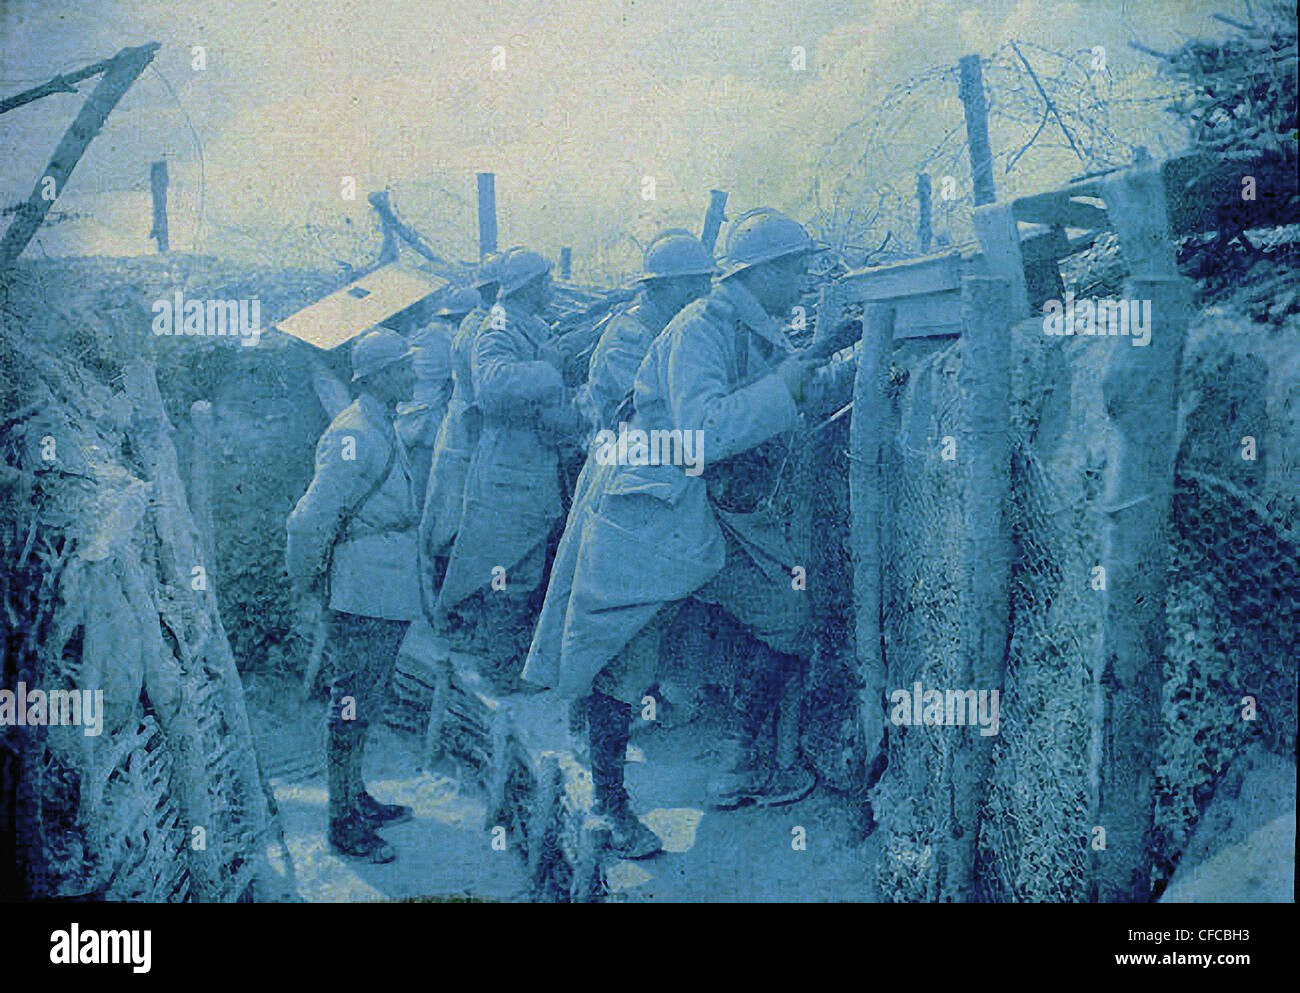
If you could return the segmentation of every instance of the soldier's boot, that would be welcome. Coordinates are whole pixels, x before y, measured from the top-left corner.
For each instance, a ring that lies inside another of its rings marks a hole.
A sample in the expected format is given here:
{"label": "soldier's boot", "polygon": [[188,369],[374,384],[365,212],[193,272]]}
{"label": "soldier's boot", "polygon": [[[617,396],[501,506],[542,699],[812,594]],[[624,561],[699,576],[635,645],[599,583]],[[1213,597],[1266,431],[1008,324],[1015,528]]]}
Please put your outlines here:
{"label": "soldier's boot", "polygon": [[596,802],[593,812],[608,818],[611,823],[611,850],[621,858],[630,859],[648,858],[662,850],[662,840],[634,815],[624,784],[624,768],[631,721],[631,707],[594,689],[587,701],[588,737]]}
{"label": "soldier's boot", "polygon": [[753,800],[758,807],[777,806],[796,802],[811,794],[817,783],[817,776],[801,757],[799,747],[801,695],[803,660],[793,656],[783,656],[780,661],[774,687],[779,689],[780,703],[775,725],[775,746],[772,776],[765,788]]}
{"label": "soldier's boot", "polygon": [[410,807],[398,804],[385,804],[375,799],[366,789],[362,772],[367,727],[363,725],[356,729],[357,743],[351,754],[352,808],[372,829],[408,821],[412,819],[413,813]]}
{"label": "soldier's boot", "polygon": [[327,767],[329,824],[328,835],[331,848],[340,854],[377,863],[391,862],[395,857],[393,849],[375,833],[372,827],[353,807],[354,796],[352,760],[354,737],[350,728],[331,726],[327,732]]}
{"label": "soldier's boot", "polygon": [[707,798],[710,806],[720,810],[729,810],[753,802],[769,788],[773,777],[773,769],[771,759],[760,746],[756,734],[745,733],[740,739],[735,756],[710,778],[707,787]]}
{"label": "soldier's boot", "polygon": [[729,810],[753,802],[767,790],[773,778],[774,722],[770,704],[758,699],[750,699],[742,718],[740,734],[734,745],[735,750],[731,759],[711,777],[707,785],[707,800],[714,809]]}

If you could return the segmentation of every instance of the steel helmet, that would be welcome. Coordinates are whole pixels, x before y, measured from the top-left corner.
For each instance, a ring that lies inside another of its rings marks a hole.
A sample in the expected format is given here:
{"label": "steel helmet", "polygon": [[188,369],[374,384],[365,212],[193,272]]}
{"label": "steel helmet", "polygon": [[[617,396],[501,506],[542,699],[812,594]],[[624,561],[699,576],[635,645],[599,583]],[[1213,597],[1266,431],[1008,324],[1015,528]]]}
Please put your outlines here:
{"label": "steel helmet", "polygon": [[383,368],[412,356],[413,351],[406,338],[396,332],[386,328],[380,328],[366,333],[354,340],[351,353],[353,372],[352,381],[355,382]]}
{"label": "steel helmet", "polygon": [[550,272],[552,264],[536,252],[521,248],[508,251],[501,262],[499,280],[501,295],[507,295],[520,289],[533,280]]}
{"label": "steel helmet", "polygon": [[435,312],[435,317],[446,317],[458,315],[465,315],[483,304],[480,295],[476,289],[466,288],[456,288],[445,298],[440,309]]}
{"label": "steel helmet", "polygon": [[753,266],[790,255],[823,251],[828,247],[814,241],[802,225],[773,208],[757,208],[738,217],[729,230],[722,279]]}
{"label": "steel helmet", "polygon": [[684,229],[669,229],[660,234],[647,245],[644,256],[644,273],[639,281],[688,276],[717,274],[717,267],[701,241],[692,233]]}
{"label": "steel helmet", "polygon": [[499,283],[500,273],[500,266],[503,253],[493,253],[489,254],[482,259],[471,284],[472,288],[477,291],[489,285]]}

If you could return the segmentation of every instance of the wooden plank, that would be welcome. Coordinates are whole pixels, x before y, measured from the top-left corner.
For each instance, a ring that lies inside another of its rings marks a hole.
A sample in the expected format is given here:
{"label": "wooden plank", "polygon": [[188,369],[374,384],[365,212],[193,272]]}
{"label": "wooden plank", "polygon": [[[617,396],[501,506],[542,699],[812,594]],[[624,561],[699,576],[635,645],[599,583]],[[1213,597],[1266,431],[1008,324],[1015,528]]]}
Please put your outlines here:
{"label": "wooden plank", "polygon": [[280,331],[323,350],[332,349],[353,339],[376,325],[446,287],[449,281],[395,261],[379,268],[274,325]]}
{"label": "wooden plank", "polygon": [[897,340],[918,338],[959,336],[962,331],[961,306],[961,294],[959,290],[920,296],[905,297],[890,302],[895,310],[893,338]]}
{"label": "wooden plank", "polygon": [[1012,209],[1017,221],[1087,230],[1108,230],[1112,226],[1106,210],[1095,205],[1071,199],[1067,191],[1059,190],[1018,198],[1012,202]]}
{"label": "wooden plank", "polygon": [[957,250],[881,266],[868,267],[850,271],[841,278],[840,283],[844,288],[844,300],[852,302],[890,301],[909,296],[951,290],[960,290],[962,271],[961,255]]}

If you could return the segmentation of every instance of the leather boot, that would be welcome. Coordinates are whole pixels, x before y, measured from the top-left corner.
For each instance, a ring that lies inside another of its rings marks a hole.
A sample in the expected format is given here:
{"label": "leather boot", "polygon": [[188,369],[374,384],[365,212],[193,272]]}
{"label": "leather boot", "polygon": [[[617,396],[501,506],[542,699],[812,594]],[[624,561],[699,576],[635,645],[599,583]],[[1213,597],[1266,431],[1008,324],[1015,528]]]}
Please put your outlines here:
{"label": "leather boot", "polygon": [[607,817],[611,823],[611,850],[621,858],[638,859],[650,857],[662,850],[662,843],[659,837],[636,817],[632,810],[624,784],[625,755],[630,731],[631,709],[628,705],[594,690],[588,700],[587,713],[588,735],[596,802],[593,813]]}
{"label": "leather boot", "polygon": [[709,804],[716,809],[728,810],[753,802],[767,790],[773,775],[772,763],[761,746],[759,730],[747,728],[738,741],[735,756],[711,777],[707,785],[707,796]]}
{"label": "leather boot", "polygon": [[385,804],[376,800],[366,789],[362,772],[365,743],[367,736],[367,727],[363,725],[356,729],[356,746],[352,749],[350,757],[350,780],[352,788],[351,809],[357,813],[372,829],[412,820],[413,813],[410,807],[398,804]]}
{"label": "leather boot", "polygon": [[327,733],[327,777],[328,783],[329,843],[336,853],[376,863],[389,863],[396,857],[393,849],[376,834],[368,822],[354,808],[353,755],[355,748],[354,735],[350,727],[331,726]]}

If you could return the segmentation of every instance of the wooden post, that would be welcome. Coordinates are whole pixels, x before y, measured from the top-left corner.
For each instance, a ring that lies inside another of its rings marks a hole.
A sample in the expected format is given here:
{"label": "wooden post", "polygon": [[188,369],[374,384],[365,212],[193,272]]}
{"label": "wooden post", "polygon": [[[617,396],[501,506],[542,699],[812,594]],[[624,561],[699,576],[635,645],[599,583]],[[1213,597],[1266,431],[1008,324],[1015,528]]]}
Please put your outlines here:
{"label": "wooden post", "polygon": [[928,173],[917,174],[916,197],[918,201],[918,241],[921,254],[929,254],[932,237],[931,204],[931,181]]}
{"label": "wooden post", "polygon": [[1101,556],[1105,583],[1101,643],[1093,663],[1094,710],[1089,769],[1092,814],[1088,842],[1092,865],[1091,897],[1102,902],[1149,901],[1154,823],[1154,760],[1161,717],[1160,668],[1165,646],[1164,609],[1177,428],[1178,378],[1191,301],[1190,285],[1177,274],[1160,169],[1148,168],[1123,172],[1103,184],[1103,196],[1130,268],[1126,299],[1150,306],[1149,344],[1135,347],[1132,335],[1095,340],[1111,352],[1101,386],[1115,435],[1106,463]]}
{"label": "wooden post", "polygon": [[725,208],[728,196],[726,192],[714,189],[710,191],[710,203],[705,216],[701,237],[706,250],[712,254],[715,248],[718,235],[722,224],[725,219]]}
{"label": "wooden post", "polygon": [[981,62],[979,55],[967,55],[959,61],[960,81],[960,98],[963,104],[971,165],[974,194],[974,201],[977,206],[994,202],[996,197],[993,179],[993,164],[988,132],[987,107],[984,97]]}
{"label": "wooden post", "polygon": [[[150,62],[159,46],[157,42],[132,49],[124,49],[113,59],[57,147],[54,154],[27,201],[20,206],[16,216],[0,241],[0,270],[7,268],[19,257],[43,221],[57,196],[61,194],[74,168],[121,98]],[[46,195],[52,181],[52,196]]]}
{"label": "wooden post", "polygon": [[1008,280],[1010,284],[1010,307],[1009,316],[1013,322],[1031,316],[1025,268],[1018,227],[1011,204],[1003,203],[977,207],[972,218],[990,274]]}
{"label": "wooden post", "polygon": [[192,431],[192,442],[191,463],[192,477],[191,498],[201,551],[209,573],[214,572],[214,536],[211,500],[211,462],[214,440],[212,404],[205,400],[198,400],[191,405],[190,416]]}
{"label": "wooden post", "polygon": [[480,259],[497,251],[497,225],[495,187],[495,177],[492,172],[477,173],[478,214]]}
{"label": "wooden post", "polygon": [[572,263],[572,250],[570,246],[565,246],[561,248],[560,257],[560,262],[561,278],[566,281],[571,279]]}
{"label": "wooden post", "polygon": [[882,523],[885,503],[884,452],[892,406],[887,390],[896,311],[891,305],[875,304],[868,306],[855,381],[853,412],[850,430],[851,461],[849,467],[856,654],[862,688],[859,699],[859,716],[868,765],[884,746],[888,676],[883,648],[882,586],[883,580]]}
{"label": "wooden post", "polygon": [[[1010,458],[1010,283],[1005,278],[963,277],[961,359],[958,383],[962,406],[962,427],[958,442],[964,480],[963,523],[962,648],[956,689],[981,695],[1002,694],[1010,617],[1010,574],[1012,550],[1008,513]],[[944,899],[966,902],[978,899],[977,850],[981,805],[987,795],[994,736],[982,734],[986,727],[945,728],[945,733],[962,735],[952,746],[953,834],[941,893]]]}
{"label": "wooden post", "polygon": [[149,237],[157,240],[159,253],[166,253],[169,249],[167,206],[168,170],[166,161],[156,161],[151,164],[150,175],[150,182],[152,198],[152,227]]}

